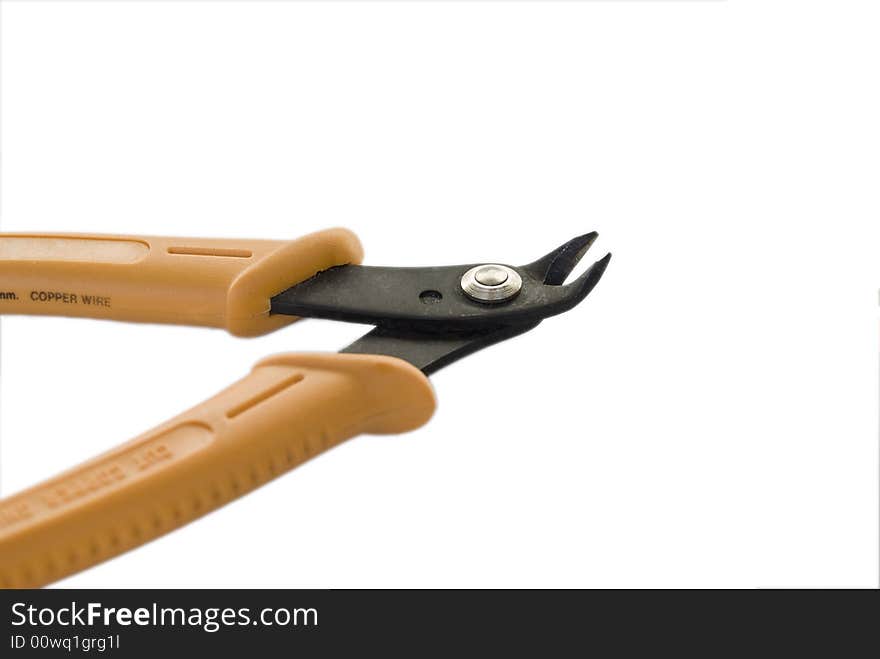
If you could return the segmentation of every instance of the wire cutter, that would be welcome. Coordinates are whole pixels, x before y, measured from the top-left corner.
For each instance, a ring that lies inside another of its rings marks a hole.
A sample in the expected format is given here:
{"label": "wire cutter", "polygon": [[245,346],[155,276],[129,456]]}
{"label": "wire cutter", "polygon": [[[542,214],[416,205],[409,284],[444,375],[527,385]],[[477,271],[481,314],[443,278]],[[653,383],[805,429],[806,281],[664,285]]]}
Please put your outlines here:
{"label": "wire cutter", "polygon": [[236,336],[253,336],[270,332],[304,316],[373,325],[370,331],[337,354],[281,354],[260,361],[249,374],[200,405],[122,445],[41,484],[0,501],[0,587],[41,587],[140,545],[212,511],[349,438],[362,433],[399,433],[420,427],[434,414],[435,396],[427,375],[484,347],[531,330],[545,318],[571,309],[589,294],[609,264],[610,253],[569,284],[566,279],[598,234],[577,236],[533,263],[517,267],[494,263],[405,268],[361,266],[362,248],[352,232],[333,228],[291,241],[205,239],[88,235],[0,234],[0,313],[75,316],[128,321],[223,327]]}

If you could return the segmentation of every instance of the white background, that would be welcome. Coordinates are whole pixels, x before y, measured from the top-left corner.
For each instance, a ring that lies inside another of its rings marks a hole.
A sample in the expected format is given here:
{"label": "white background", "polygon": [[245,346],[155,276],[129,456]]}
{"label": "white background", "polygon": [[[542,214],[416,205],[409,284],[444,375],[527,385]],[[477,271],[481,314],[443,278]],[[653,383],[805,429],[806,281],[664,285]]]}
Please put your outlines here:
{"label": "white background", "polygon": [[[412,265],[494,260],[524,263],[580,232],[600,230],[593,258],[615,252],[606,277],[583,305],[524,336],[458,363],[432,378],[441,404],[427,427],[402,437],[360,437],[193,525],[64,582],[63,586],[380,586],[729,586],[733,587],[876,586],[878,578],[878,338],[880,130],[880,8],[873,2],[408,3],[6,2],[2,7],[2,226],[5,231],[76,231],[289,239],[326,226],[345,225],[359,233],[371,264]],[[341,348],[363,329],[311,320],[261,339],[234,339],[221,331],[62,319],[7,317],[2,326],[2,493],[12,493],[131,437],[212,394],[272,352]]]}

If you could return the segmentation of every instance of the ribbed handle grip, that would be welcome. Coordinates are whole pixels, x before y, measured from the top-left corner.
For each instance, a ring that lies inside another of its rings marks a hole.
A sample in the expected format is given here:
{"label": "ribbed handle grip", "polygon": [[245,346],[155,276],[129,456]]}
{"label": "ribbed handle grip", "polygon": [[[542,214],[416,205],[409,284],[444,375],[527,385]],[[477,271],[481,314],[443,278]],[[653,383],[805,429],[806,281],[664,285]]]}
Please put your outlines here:
{"label": "ribbed handle grip", "polygon": [[202,404],[126,444],[53,479],[0,502],[0,586],[21,588],[42,586],[117,555],[179,527],[256,488],[348,438],[363,433],[399,433],[419,427],[431,417],[436,402],[428,379],[416,368],[397,358],[367,355],[288,354],[269,358],[257,364],[249,375]]}

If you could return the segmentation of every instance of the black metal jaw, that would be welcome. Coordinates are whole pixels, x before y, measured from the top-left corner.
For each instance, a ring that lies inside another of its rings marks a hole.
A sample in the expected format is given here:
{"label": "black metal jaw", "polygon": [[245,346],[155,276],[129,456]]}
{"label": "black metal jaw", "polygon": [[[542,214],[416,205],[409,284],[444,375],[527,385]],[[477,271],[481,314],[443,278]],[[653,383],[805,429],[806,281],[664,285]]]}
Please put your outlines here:
{"label": "black metal jaw", "polygon": [[429,374],[454,361],[484,347],[530,330],[547,317],[568,311],[584,299],[600,279],[610,260],[610,253],[596,262],[571,284],[563,285],[566,279],[599,234],[592,232],[572,239],[535,262],[520,267],[506,266],[520,276],[523,284],[517,294],[503,301],[483,302],[472,299],[462,290],[462,276],[477,264],[418,268],[400,268],[347,265],[329,269],[271,298],[271,313],[319,318],[376,325],[374,329],[341,352],[383,354],[402,358]]}

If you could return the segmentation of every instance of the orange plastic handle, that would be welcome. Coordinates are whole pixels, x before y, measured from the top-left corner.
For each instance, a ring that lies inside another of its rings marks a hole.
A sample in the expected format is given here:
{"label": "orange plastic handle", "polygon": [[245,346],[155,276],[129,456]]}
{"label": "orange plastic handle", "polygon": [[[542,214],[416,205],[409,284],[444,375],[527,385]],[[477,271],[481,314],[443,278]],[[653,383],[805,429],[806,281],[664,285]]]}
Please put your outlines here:
{"label": "orange plastic handle", "polygon": [[263,484],[346,439],[362,433],[398,433],[417,428],[429,419],[435,408],[434,392],[426,376],[408,363],[393,357],[344,354],[288,354],[265,359],[247,376],[204,403],[124,445],[40,485],[0,501],[0,586],[10,588],[38,587],[91,566],[144,543],[185,524]]}
{"label": "orange plastic handle", "polygon": [[291,241],[118,236],[75,234],[0,234],[0,314],[39,314],[220,327],[242,337],[268,333],[296,319],[270,313],[270,297],[330,266],[361,262],[362,249],[355,235],[344,229],[329,229]]}

